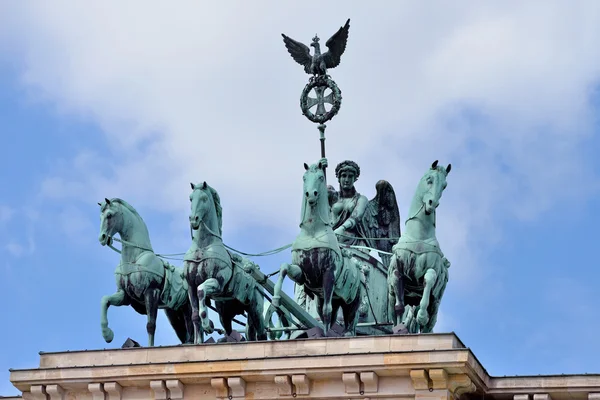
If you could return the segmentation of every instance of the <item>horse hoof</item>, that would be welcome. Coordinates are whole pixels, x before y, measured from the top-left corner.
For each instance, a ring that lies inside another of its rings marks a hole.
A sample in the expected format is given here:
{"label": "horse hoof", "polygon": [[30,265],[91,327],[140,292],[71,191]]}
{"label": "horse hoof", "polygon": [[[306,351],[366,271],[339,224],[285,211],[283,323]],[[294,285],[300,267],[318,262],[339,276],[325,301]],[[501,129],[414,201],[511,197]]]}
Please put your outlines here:
{"label": "horse hoof", "polygon": [[427,312],[424,310],[422,309],[418,311],[417,316],[417,322],[420,324],[418,325],[425,326],[429,321],[429,316]]}
{"label": "horse hoof", "polygon": [[272,305],[275,307],[279,308],[280,306],[280,296],[274,296],[272,299]]}
{"label": "horse hoof", "polygon": [[103,337],[107,343],[111,343],[114,338],[114,333],[111,328],[105,327],[107,328],[103,328],[102,331]]}
{"label": "horse hoof", "polygon": [[211,334],[215,331],[213,326],[206,324],[207,325],[203,326],[203,330],[206,334],[210,335]]}

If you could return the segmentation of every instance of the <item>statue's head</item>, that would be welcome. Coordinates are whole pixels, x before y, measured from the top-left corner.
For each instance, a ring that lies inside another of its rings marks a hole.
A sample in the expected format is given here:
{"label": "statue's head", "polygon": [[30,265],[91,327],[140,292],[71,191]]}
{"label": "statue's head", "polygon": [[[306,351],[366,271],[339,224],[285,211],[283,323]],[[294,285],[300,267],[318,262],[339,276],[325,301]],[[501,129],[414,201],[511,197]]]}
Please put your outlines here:
{"label": "statue's head", "polygon": [[346,160],[337,165],[335,171],[336,177],[340,185],[341,189],[346,190],[352,189],[360,174],[360,167],[354,161]]}
{"label": "statue's head", "polygon": [[99,241],[102,246],[109,245],[112,243],[112,238],[121,228],[123,224],[123,214],[113,201],[105,198],[104,202],[98,203],[100,207],[100,220],[101,218]]}
{"label": "statue's head", "polygon": [[423,186],[423,203],[425,210],[425,214],[430,215],[439,205],[439,201],[445,188],[446,188],[447,184],[446,178],[451,169],[451,163],[446,168],[439,166],[437,160],[432,163],[431,168],[425,173],[425,174],[421,180],[421,186]]}

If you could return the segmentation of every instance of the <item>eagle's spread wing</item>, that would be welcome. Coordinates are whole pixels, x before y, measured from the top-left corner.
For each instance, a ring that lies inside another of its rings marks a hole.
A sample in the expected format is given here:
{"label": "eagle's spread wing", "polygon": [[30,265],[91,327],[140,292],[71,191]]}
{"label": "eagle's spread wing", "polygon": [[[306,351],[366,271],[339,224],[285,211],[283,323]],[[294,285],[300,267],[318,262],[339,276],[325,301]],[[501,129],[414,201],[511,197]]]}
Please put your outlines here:
{"label": "eagle's spread wing", "polygon": [[326,43],[326,45],[330,50],[323,54],[323,58],[325,62],[328,69],[338,66],[341,60],[341,57],[345,50],[349,32],[349,27],[350,19],[348,19],[345,25],[338,30]]}
{"label": "eagle's spread wing", "polygon": [[[390,253],[401,235],[400,228],[400,215],[396,197],[393,188],[390,183],[384,180],[380,180],[376,185],[377,194],[369,203],[363,219],[363,225],[369,246],[378,250]],[[390,255],[379,253],[386,267],[389,263]]]}
{"label": "eagle's spread wing", "polygon": [[310,49],[304,44],[300,42],[294,40],[282,33],[283,40],[286,47],[288,51],[294,60],[304,67],[305,73],[310,73],[310,69],[312,61],[312,58],[310,54]]}

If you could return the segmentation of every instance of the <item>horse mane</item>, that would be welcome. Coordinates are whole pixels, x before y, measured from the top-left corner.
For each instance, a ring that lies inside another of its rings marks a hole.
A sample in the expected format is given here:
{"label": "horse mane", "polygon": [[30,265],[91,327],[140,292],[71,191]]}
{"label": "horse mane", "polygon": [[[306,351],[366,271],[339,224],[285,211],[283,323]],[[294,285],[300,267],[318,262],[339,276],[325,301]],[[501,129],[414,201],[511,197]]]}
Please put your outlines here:
{"label": "horse mane", "polygon": [[150,239],[148,228],[142,217],[139,214],[136,209],[123,199],[119,198],[110,199],[111,204],[114,203],[119,204],[129,211],[130,211],[133,216],[137,219],[144,232],[147,242],[148,240],[147,246],[151,248]]}
{"label": "horse mane", "polygon": [[111,204],[112,203],[116,203],[120,204],[126,208],[130,211],[137,217],[141,219],[142,219],[136,209],[124,200],[120,198],[114,198],[110,199]]}
{"label": "horse mane", "polygon": [[216,213],[218,224],[219,234],[222,235],[222,208],[220,200],[220,196],[219,196],[217,191],[209,185],[207,184],[206,186],[212,197]]}
{"label": "horse mane", "polygon": [[117,203],[121,205],[131,212],[135,217],[139,219],[139,222],[143,224],[144,228],[146,225],[143,219],[139,214],[136,209],[127,202],[125,200],[118,198],[113,198],[109,201],[112,203]]}

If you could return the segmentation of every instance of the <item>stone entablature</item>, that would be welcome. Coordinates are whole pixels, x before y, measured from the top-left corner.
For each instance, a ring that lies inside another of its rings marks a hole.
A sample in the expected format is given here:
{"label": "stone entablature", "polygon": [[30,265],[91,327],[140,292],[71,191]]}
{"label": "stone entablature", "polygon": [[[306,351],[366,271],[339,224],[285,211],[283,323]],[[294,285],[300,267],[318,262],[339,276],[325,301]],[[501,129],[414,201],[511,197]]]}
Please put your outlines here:
{"label": "stone entablature", "polygon": [[455,399],[463,396],[480,399],[519,400],[600,400],[600,375],[491,378],[470,350],[453,334],[420,335],[384,336],[234,343],[51,353],[41,353],[39,369],[11,370],[11,381],[23,394],[23,399],[91,399],[95,400],[158,399],[353,399]]}

